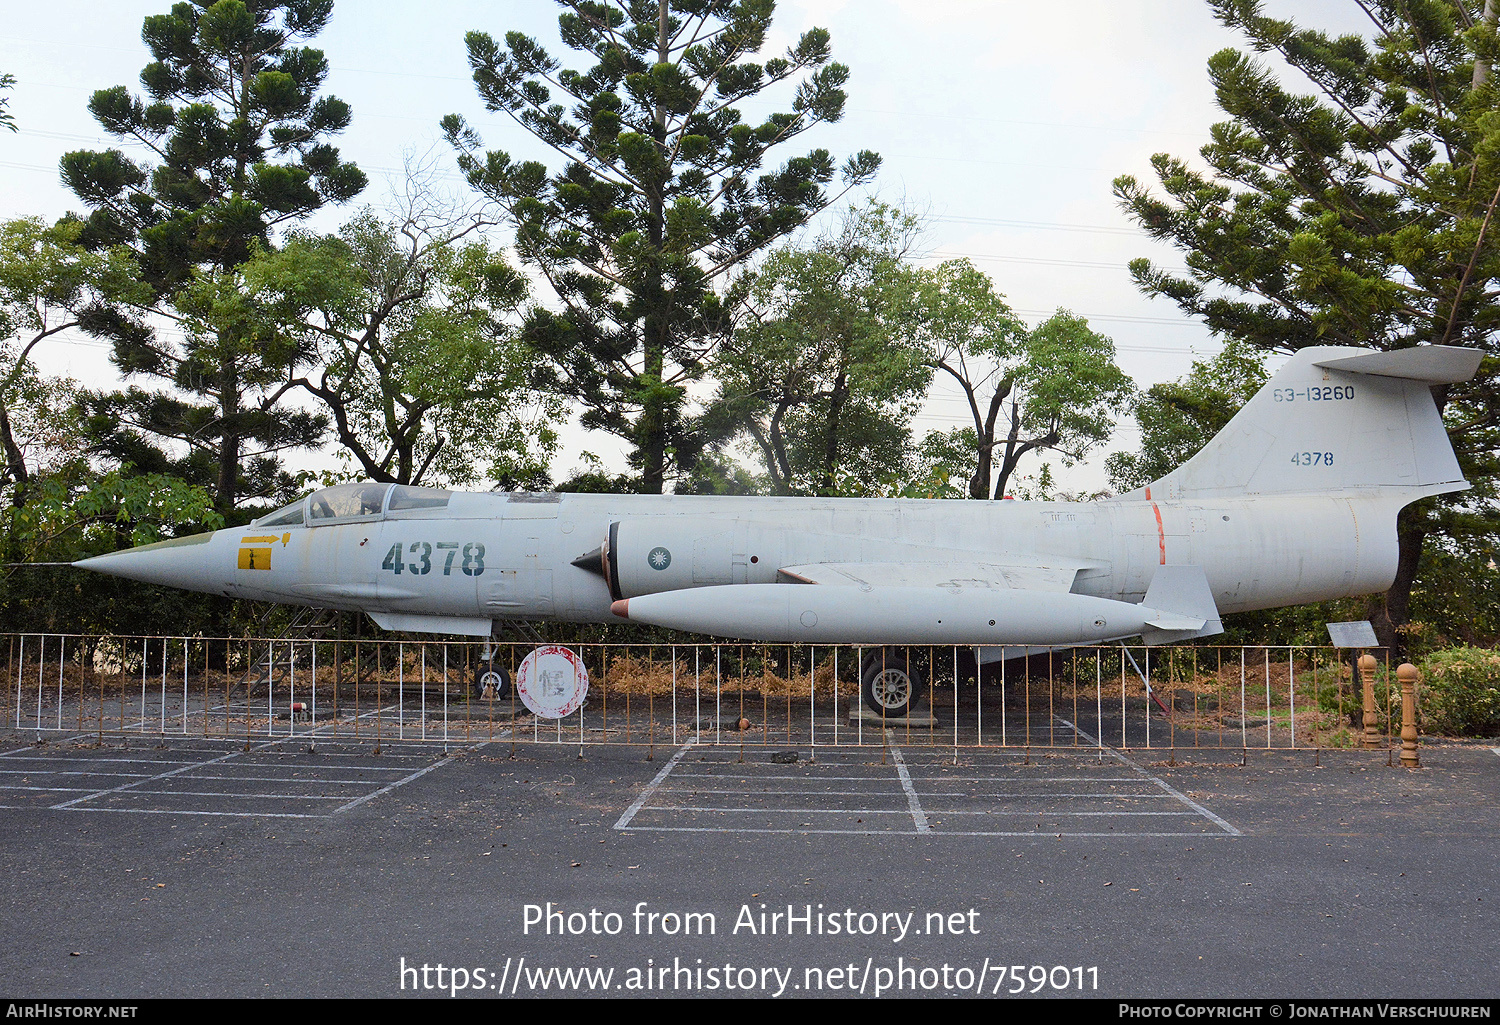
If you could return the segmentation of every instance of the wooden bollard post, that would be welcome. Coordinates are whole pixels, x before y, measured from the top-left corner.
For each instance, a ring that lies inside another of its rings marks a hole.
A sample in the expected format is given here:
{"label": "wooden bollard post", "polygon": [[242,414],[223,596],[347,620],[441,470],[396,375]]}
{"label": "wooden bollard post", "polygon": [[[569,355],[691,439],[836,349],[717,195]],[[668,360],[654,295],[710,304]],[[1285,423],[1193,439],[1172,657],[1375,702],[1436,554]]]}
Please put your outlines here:
{"label": "wooden bollard post", "polygon": [[1402,697],[1401,761],[1402,767],[1415,768],[1420,766],[1417,738],[1415,685],[1420,675],[1415,666],[1409,663],[1403,663],[1397,671]]}
{"label": "wooden bollard post", "polygon": [[1376,725],[1376,709],[1374,685],[1377,661],[1373,655],[1365,652],[1358,660],[1358,668],[1362,683],[1363,707],[1363,746],[1367,749],[1375,749],[1382,746],[1382,740]]}

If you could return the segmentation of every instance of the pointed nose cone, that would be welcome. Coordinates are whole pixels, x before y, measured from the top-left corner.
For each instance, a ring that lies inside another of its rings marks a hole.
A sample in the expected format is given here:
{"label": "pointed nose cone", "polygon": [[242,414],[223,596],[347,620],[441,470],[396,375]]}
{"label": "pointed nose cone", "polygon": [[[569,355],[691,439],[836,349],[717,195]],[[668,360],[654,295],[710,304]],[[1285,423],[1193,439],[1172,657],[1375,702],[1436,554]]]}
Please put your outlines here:
{"label": "pointed nose cone", "polygon": [[137,547],[75,562],[73,566],[92,571],[145,582],[193,590],[218,591],[219,587],[207,546],[214,537],[214,533],[203,533]]}

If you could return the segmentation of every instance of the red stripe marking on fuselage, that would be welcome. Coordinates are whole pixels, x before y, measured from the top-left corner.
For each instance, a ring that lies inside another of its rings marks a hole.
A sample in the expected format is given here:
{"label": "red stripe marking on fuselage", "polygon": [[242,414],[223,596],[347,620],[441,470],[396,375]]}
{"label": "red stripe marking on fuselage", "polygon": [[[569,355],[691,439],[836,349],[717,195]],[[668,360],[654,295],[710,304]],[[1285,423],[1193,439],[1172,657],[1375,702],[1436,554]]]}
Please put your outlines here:
{"label": "red stripe marking on fuselage", "polygon": [[1165,536],[1161,511],[1155,502],[1151,500],[1150,488],[1145,488],[1145,497],[1151,504],[1155,517],[1158,534],[1160,565],[1166,565]]}

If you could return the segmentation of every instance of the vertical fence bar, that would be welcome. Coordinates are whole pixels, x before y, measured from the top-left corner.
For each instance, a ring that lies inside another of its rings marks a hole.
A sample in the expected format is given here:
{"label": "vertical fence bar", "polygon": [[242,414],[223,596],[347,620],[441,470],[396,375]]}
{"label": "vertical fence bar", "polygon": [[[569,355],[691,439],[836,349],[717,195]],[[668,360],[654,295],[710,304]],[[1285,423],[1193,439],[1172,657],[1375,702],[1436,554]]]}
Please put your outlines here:
{"label": "vertical fence bar", "polygon": [[1177,665],[1176,656],[1178,652],[1175,647],[1169,647],[1167,675],[1169,691],[1168,713],[1167,717],[1169,729],[1169,764],[1175,764],[1175,725],[1176,697],[1174,685],[1177,681]]}
{"label": "vertical fence bar", "polygon": [[[183,719],[181,732],[185,736],[187,732],[188,694],[188,677],[190,656],[189,651],[189,639],[184,636],[183,641],[184,654],[183,671],[183,692],[182,707]],[[165,710],[165,693],[163,689],[162,714],[162,733],[167,733]]]}
{"label": "vertical fence bar", "polygon": [[57,723],[57,729],[61,731],[62,708],[63,702],[66,635],[59,636],[59,671],[58,678]]}
{"label": "vertical fence bar", "polygon": [[1103,750],[1102,685],[1102,675],[1103,653],[1101,648],[1095,648],[1096,674],[1096,741],[1099,753],[1099,759],[1102,764]]}
{"label": "vertical fence bar", "polygon": [[953,745],[953,764],[957,766],[958,758],[959,734],[959,652],[958,645],[953,645],[951,652],[953,667],[953,710],[954,722]]}
{"label": "vertical fence bar", "polygon": [[1295,648],[1288,645],[1288,686],[1289,706],[1290,738],[1290,746],[1293,751],[1297,748],[1297,743],[1295,723],[1295,671],[1294,666]]}
{"label": "vertical fence bar", "polygon": [[381,686],[383,669],[382,664],[382,658],[384,650],[384,643],[376,642],[375,672],[375,685],[376,689],[374,711],[376,730],[376,751],[378,752],[382,745],[383,733],[383,711]]}
{"label": "vertical fence bar", "polygon": [[832,674],[833,696],[833,746],[838,747],[838,731],[839,725],[838,702],[839,680],[838,663],[839,649],[836,644],[833,648],[833,665]]}
{"label": "vertical fence bar", "polygon": [[810,763],[815,763],[817,751],[815,697],[817,663],[816,659],[817,647],[815,644],[808,647],[809,676],[809,721]]}
{"label": "vertical fence bar", "polygon": [[[99,709],[97,721],[97,739],[101,746],[103,742],[103,729],[105,710],[105,704],[104,681],[101,673],[99,679]],[[125,656],[123,643],[120,650],[121,658],[121,676],[125,667]]]}
{"label": "vertical fence bar", "polygon": [[1007,706],[1008,702],[1007,687],[1007,661],[1005,657],[1005,649],[1001,647],[1000,654],[1001,675],[1000,686],[1001,748],[1008,746],[1007,729]]}
{"label": "vertical fence bar", "polygon": [[[148,673],[148,639],[142,638],[142,658],[141,677],[140,712],[141,730],[144,730],[147,679]],[[124,731],[126,727],[124,722],[123,707],[124,686],[122,681],[121,693],[122,702],[121,730]],[[165,639],[163,639],[163,646],[164,652],[166,646]]]}
{"label": "vertical fence bar", "polygon": [[1127,732],[1127,713],[1126,690],[1127,681],[1126,670],[1126,659],[1127,651],[1123,642],[1120,647],[1120,661],[1121,675],[1120,679],[1121,685],[1120,689],[1121,705],[1121,736],[1120,747],[1125,750],[1128,746],[1126,742]]}
{"label": "vertical fence bar", "polygon": [[[41,730],[42,702],[42,677],[45,658],[45,634],[38,634],[38,641],[37,665],[38,669],[38,684],[36,708],[36,729]],[[101,723],[102,719],[102,688],[101,690]]]}
{"label": "vertical fence bar", "polygon": [[983,707],[983,664],[981,660],[981,649],[978,645],[974,647],[975,672],[976,722],[976,732],[975,743],[976,747],[983,747],[982,725]]}
{"label": "vertical fence bar", "polygon": [[1148,645],[1143,652],[1143,683],[1145,694],[1145,700],[1143,706],[1143,712],[1145,719],[1145,747],[1148,751],[1151,747],[1150,717],[1154,694],[1151,684],[1151,649]]}
{"label": "vertical fence bar", "polygon": [[296,643],[295,639],[288,639],[288,724],[287,737],[295,736],[296,709],[295,692],[295,675]]}
{"label": "vertical fence bar", "polygon": [[355,649],[354,676],[354,688],[353,733],[354,739],[358,741],[360,724],[360,686],[362,674],[362,659],[364,643],[361,639],[357,638],[354,643]]}
{"label": "vertical fence bar", "polygon": [[[266,675],[267,693],[267,737],[274,736],[274,695],[275,653],[274,640],[267,642],[265,667],[267,671]],[[247,690],[247,736],[249,731],[248,716],[249,696]]]}

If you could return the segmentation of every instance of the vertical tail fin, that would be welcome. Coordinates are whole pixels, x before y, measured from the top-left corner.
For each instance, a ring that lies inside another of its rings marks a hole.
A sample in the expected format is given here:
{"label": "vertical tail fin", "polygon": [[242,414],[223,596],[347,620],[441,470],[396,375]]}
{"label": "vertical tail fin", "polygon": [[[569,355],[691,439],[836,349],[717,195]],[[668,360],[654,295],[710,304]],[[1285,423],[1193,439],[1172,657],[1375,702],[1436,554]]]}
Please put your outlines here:
{"label": "vertical tail fin", "polygon": [[1431,392],[1431,385],[1469,380],[1482,360],[1481,351],[1447,346],[1421,346],[1389,352],[1343,347],[1312,347],[1299,350],[1197,455],[1147,488],[1152,498],[1163,499],[1334,491],[1380,487],[1400,488],[1412,498],[1467,488]]}

